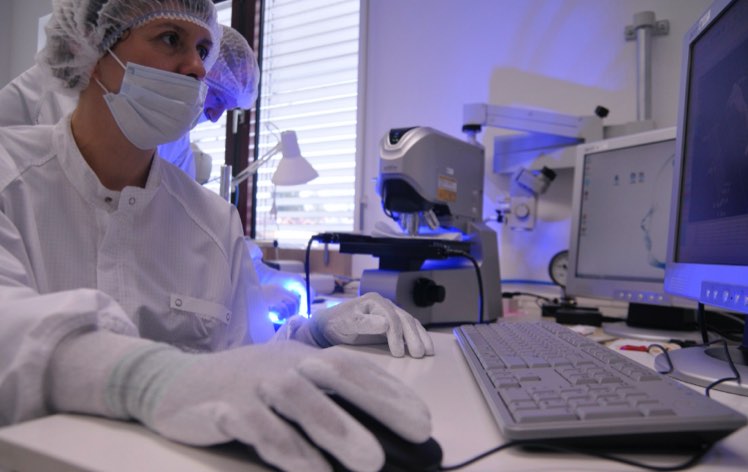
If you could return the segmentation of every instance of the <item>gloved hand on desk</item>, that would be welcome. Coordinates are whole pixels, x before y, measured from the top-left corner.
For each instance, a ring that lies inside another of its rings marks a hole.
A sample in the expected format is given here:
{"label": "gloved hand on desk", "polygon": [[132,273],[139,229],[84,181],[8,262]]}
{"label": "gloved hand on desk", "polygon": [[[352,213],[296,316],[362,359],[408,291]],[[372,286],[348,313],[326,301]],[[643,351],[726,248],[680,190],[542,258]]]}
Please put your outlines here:
{"label": "gloved hand on desk", "polygon": [[[383,448],[369,431],[330,399],[326,393],[333,392],[355,405],[407,440],[418,443],[429,439],[431,426],[428,408],[408,387],[377,366],[349,352],[316,349],[293,341],[247,346],[217,353],[189,354],[164,344],[99,331],[74,336],[63,342],[54,353],[50,376],[50,404],[55,410],[99,414],[119,418],[135,418],[167,438],[190,445],[207,446],[236,440],[252,446],[263,460],[287,471],[330,471],[330,466],[317,448],[323,448],[351,471],[377,471],[383,466],[385,458]],[[92,354],[104,362],[90,363]],[[299,432],[290,422],[295,423],[306,435]],[[69,376],[76,371],[87,375]]]}
{"label": "gloved hand on desk", "polygon": [[368,293],[359,297],[328,308],[315,311],[310,320],[297,316],[290,318],[278,331],[272,340],[293,339],[321,347],[327,347],[338,344],[361,345],[387,343],[393,356],[398,357],[405,356],[405,345],[411,357],[418,358],[434,355],[433,341],[420,323],[414,317],[398,307],[389,300],[376,293]]}

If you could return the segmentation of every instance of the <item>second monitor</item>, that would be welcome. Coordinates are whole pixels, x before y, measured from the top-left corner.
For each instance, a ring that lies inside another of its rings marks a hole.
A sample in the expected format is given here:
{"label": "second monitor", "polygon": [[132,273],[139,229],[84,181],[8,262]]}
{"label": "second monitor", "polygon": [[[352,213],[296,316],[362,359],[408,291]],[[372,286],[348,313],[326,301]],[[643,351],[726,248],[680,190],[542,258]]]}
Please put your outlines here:
{"label": "second monitor", "polygon": [[570,245],[566,292],[568,296],[614,300],[630,304],[627,323],[614,323],[605,327],[612,334],[652,339],[691,338],[698,339],[696,332],[685,334],[695,328],[694,303],[672,297],[663,290],[668,230],[670,214],[676,130],[672,127],[585,144],[578,146],[573,195]]}

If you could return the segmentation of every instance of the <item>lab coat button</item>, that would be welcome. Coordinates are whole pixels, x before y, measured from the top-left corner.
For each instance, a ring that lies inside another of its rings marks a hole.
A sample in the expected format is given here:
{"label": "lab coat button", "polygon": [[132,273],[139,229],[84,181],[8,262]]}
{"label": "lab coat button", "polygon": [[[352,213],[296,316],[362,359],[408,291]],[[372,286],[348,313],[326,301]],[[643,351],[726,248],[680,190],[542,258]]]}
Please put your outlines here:
{"label": "lab coat button", "polygon": [[130,205],[134,205],[136,203],[136,199],[133,197],[131,197],[128,202],[129,202]]}
{"label": "lab coat button", "polygon": [[230,322],[231,317],[230,313],[227,313],[226,316],[226,321],[229,322]]}
{"label": "lab coat button", "polygon": [[174,302],[177,307],[181,307],[182,305],[182,300],[179,298],[175,299],[175,302]]}
{"label": "lab coat button", "polygon": [[107,203],[111,203],[113,201],[112,197],[105,197],[104,200]]}

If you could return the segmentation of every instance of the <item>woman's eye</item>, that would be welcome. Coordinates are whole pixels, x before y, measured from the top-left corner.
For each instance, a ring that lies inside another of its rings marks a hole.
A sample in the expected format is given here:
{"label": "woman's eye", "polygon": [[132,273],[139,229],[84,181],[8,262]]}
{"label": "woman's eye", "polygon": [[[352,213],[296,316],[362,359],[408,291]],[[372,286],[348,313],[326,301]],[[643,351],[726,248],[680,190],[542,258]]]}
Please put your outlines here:
{"label": "woman's eye", "polygon": [[208,57],[209,53],[210,52],[208,48],[204,46],[198,46],[198,51],[200,56],[203,61]]}
{"label": "woman's eye", "polygon": [[176,46],[178,42],[178,35],[175,33],[164,33],[161,37],[162,41],[166,44],[170,46]]}

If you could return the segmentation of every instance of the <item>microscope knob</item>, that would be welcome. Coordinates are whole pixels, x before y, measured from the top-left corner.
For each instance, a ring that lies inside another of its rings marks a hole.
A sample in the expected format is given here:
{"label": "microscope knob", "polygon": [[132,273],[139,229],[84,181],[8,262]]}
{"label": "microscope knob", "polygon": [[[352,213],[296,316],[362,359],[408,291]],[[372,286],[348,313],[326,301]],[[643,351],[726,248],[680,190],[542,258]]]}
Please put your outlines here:
{"label": "microscope knob", "polygon": [[413,288],[413,299],[416,306],[421,307],[428,307],[444,301],[446,292],[444,287],[436,284],[433,280],[421,277],[415,280]]}

